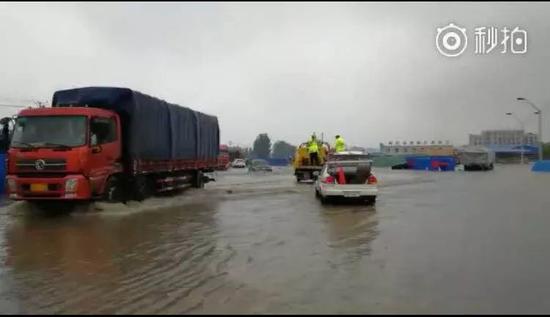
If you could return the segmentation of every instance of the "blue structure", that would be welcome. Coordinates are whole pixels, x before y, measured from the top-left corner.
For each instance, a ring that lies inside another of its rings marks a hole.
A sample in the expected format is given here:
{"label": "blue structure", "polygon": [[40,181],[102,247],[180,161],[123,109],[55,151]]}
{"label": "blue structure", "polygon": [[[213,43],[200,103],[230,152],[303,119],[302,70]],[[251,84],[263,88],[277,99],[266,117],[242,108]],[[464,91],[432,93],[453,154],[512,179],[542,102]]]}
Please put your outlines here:
{"label": "blue structure", "polygon": [[494,151],[496,155],[502,154],[506,155],[507,154],[520,155],[523,148],[524,155],[529,156],[534,156],[538,155],[538,147],[530,145],[515,145],[511,144],[513,145],[486,145],[486,147]]}
{"label": "blue structure", "polygon": [[550,174],[550,160],[538,160],[540,161],[536,161],[533,166],[532,169],[533,172],[549,172]]}
{"label": "blue structure", "polygon": [[290,160],[286,158],[269,158],[265,160],[272,166],[286,166],[290,164]]}
{"label": "blue structure", "polygon": [[446,171],[454,171],[456,164],[456,159],[451,156],[410,156],[406,158],[408,168],[413,170]]}

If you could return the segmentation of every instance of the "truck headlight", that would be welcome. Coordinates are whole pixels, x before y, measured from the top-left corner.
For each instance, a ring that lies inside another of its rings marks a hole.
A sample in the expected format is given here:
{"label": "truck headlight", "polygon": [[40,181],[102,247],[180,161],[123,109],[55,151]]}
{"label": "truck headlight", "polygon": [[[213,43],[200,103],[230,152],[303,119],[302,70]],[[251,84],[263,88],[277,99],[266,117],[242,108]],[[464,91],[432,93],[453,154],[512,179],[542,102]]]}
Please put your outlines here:
{"label": "truck headlight", "polygon": [[68,193],[76,192],[77,187],[78,183],[78,180],[74,178],[72,178],[67,180],[66,179],[65,186],[65,192],[70,192]]}
{"label": "truck headlight", "polygon": [[17,192],[17,184],[15,180],[16,179],[9,178],[8,180],[7,178],[7,183],[9,193],[10,192]]}

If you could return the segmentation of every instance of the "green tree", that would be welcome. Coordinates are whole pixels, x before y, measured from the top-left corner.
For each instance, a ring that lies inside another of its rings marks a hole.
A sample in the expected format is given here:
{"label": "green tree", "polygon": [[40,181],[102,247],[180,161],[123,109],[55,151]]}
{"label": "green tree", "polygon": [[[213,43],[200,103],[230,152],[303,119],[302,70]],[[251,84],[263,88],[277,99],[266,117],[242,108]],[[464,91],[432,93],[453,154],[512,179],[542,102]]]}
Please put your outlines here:
{"label": "green tree", "polygon": [[258,158],[265,159],[269,158],[271,150],[271,141],[267,133],[262,133],[257,136],[253,144],[253,151],[254,155]]}
{"label": "green tree", "polygon": [[273,146],[272,157],[281,158],[287,158],[294,155],[296,148],[296,146],[290,144],[284,141],[276,141]]}

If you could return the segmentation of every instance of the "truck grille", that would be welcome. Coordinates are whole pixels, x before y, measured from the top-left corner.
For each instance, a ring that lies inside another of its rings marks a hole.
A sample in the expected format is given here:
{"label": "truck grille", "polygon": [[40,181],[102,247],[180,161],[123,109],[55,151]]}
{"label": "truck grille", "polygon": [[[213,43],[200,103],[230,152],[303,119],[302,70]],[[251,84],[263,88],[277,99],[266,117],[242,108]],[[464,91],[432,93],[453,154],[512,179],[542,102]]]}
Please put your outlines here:
{"label": "truck grille", "polygon": [[18,171],[35,171],[39,172],[46,171],[62,171],[66,169],[66,159],[25,159],[23,160],[17,160],[16,165]]}
{"label": "truck grille", "polygon": [[34,172],[30,171],[32,172],[24,172],[26,173],[18,172],[16,175],[21,178],[63,178],[68,175],[65,173],[50,172],[42,173]]}

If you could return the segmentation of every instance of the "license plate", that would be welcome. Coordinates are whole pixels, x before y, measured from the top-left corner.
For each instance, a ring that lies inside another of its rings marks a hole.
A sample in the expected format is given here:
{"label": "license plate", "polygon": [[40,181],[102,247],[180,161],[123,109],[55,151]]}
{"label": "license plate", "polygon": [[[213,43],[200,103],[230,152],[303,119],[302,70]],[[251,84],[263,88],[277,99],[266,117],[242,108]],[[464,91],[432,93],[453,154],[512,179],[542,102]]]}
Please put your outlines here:
{"label": "license plate", "polygon": [[31,184],[30,188],[31,192],[43,192],[48,190],[48,188],[47,184]]}
{"label": "license plate", "polygon": [[360,192],[344,192],[344,197],[358,197],[360,196]]}

